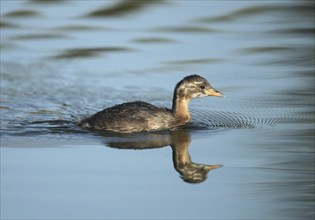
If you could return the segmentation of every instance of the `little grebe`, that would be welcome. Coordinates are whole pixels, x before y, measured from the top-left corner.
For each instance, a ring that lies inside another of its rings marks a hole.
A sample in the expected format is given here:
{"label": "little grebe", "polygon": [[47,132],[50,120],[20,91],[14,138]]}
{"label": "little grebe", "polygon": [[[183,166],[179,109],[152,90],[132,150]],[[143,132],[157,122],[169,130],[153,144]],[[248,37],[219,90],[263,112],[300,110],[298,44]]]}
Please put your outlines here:
{"label": "little grebe", "polygon": [[169,129],[188,123],[190,120],[190,114],[188,106],[191,99],[200,97],[213,96],[223,96],[221,93],[213,88],[206,79],[198,75],[190,75],[178,82],[174,89],[172,109],[160,108],[145,102],[138,101],[120,104],[103,110],[80,122],[79,126],[90,129],[108,131],[120,133],[129,133],[145,131],[149,131]]}

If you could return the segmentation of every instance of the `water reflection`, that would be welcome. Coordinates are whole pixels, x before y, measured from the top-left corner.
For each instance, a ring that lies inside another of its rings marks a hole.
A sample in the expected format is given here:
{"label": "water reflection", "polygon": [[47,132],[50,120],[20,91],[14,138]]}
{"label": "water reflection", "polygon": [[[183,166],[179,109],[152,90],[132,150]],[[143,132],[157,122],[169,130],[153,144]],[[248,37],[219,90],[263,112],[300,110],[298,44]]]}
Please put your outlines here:
{"label": "water reflection", "polygon": [[206,164],[194,163],[191,159],[189,152],[189,146],[191,142],[191,138],[188,130],[182,129],[161,133],[150,133],[138,135],[115,137],[114,139],[113,137],[105,141],[105,144],[110,147],[120,149],[150,149],[161,148],[167,146],[171,146],[172,150],[172,154],[173,164],[175,169],[180,175],[183,180],[188,183],[200,183],[206,180],[208,172],[214,169],[222,167],[222,165],[210,165]]}

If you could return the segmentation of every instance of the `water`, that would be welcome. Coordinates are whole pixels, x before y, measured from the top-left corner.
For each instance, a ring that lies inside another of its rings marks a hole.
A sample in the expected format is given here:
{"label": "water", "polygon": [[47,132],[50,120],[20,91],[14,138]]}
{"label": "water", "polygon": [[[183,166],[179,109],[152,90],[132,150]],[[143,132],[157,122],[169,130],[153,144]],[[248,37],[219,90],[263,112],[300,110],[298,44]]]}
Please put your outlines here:
{"label": "water", "polygon": [[[313,1],[121,1],[42,1],[38,0],[22,1],[1,0],[1,106],[1,219],[88,219],[141,218],[167,219],[172,218],[201,219],[314,219],[314,8]],[[183,77],[194,73],[202,75],[217,89],[225,94],[225,98],[204,98],[191,101],[192,122],[190,126],[173,132],[167,131],[123,136],[83,130],[76,126],[77,121],[106,107],[128,101],[141,100],[170,108],[173,88]]]}

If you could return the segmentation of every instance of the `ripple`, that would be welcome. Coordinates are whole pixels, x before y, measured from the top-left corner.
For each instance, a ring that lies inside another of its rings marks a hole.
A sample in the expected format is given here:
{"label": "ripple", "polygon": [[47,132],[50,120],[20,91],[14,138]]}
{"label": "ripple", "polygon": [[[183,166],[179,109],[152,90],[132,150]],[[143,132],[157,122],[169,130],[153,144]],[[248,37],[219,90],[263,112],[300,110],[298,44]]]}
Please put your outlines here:
{"label": "ripple", "polygon": [[196,21],[203,22],[223,22],[232,21],[237,18],[243,17],[254,16],[263,13],[268,12],[271,10],[273,10],[273,8],[268,6],[254,6],[256,7],[251,7],[240,9],[241,10],[236,10],[227,14],[218,16],[214,16],[201,18],[196,20]]}
{"label": "ripple", "polygon": [[241,113],[237,112],[223,111],[213,111],[209,112],[202,110],[193,110],[192,114],[194,119],[193,126],[204,128],[213,128],[217,127],[228,128],[251,128],[275,126],[276,122],[275,120],[268,118],[256,117],[249,114]]}
{"label": "ripple", "polygon": [[19,25],[9,22],[4,21],[0,21],[0,28],[16,28],[21,27]]}
{"label": "ripple", "polygon": [[312,11],[313,9],[314,8],[310,6],[312,5],[289,5],[284,7],[283,5],[267,5],[255,6],[239,9],[223,15],[217,16],[212,16],[200,18],[195,20],[197,22],[207,23],[218,22],[229,22],[237,20],[235,19],[247,18],[264,14],[271,13],[279,13],[279,11],[287,12],[304,13],[308,13]]}
{"label": "ripple", "polygon": [[193,59],[183,60],[179,60],[169,61],[165,62],[165,64],[176,65],[186,65],[199,64],[203,64],[216,63],[224,61],[224,59],[218,58],[202,58],[200,59]]}
{"label": "ripple", "polygon": [[283,47],[277,46],[279,47],[257,47],[245,48],[239,49],[239,52],[242,54],[250,55],[253,54],[270,53],[283,52],[289,52],[293,51],[293,48],[287,47]]}
{"label": "ripple", "polygon": [[286,28],[276,29],[269,31],[270,33],[275,34],[280,34],[285,36],[290,35],[308,36],[313,37],[314,35],[314,27],[307,28],[299,27],[297,28]]}
{"label": "ripple", "polygon": [[62,135],[57,137],[59,140],[62,136],[65,139],[70,139],[69,134],[76,134],[85,133],[87,132],[77,127],[74,120],[56,119],[52,120],[27,121],[21,121],[17,124],[11,124],[9,123],[6,127],[6,129],[2,129],[2,134],[5,135],[23,137],[38,136],[42,136],[49,135],[49,139],[54,139],[54,136],[50,135]]}
{"label": "ripple", "polygon": [[4,17],[35,17],[40,16],[40,13],[36,11],[32,10],[18,10],[10,12],[9,12],[5,14],[4,13]]}
{"label": "ripple", "polygon": [[101,31],[108,30],[114,30],[111,28],[107,28],[99,26],[91,25],[64,25],[66,26],[57,27],[53,29],[59,31],[71,32],[78,31],[78,32],[83,31],[81,32],[92,31],[98,31],[103,30]]}
{"label": "ripple", "polygon": [[97,47],[93,48],[80,48],[68,49],[61,52],[61,53],[54,56],[51,58],[60,59],[77,58],[88,57],[92,57],[100,55],[103,53],[120,52],[128,52],[133,51],[133,49],[125,47]]}
{"label": "ripple", "polygon": [[139,11],[147,7],[155,4],[165,2],[162,0],[150,0],[152,1],[140,0],[135,1],[129,0],[124,0],[122,1],[116,2],[116,4],[100,9],[98,9],[87,14],[86,17],[117,17],[125,15]]}
{"label": "ripple", "polygon": [[51,4],[60,3],[64,3],[68,1],[66,0],[29,0],[29,3],[34,3],[39,4],[37,3],[42,4]]}
{"label": "ripple", "polygon": [[179,33],[208,33],[219,32],[218,30],[209,28],[208,27],[196,26],[181,26],[177,25],[179,26],[172,26],[158,27],[153,29],[153,31],[162,32]]}
{"label": "ripple", "polygon": [[130,42],[141,43],[146,44],[163,43],[177,43],[178,41],[171,39],[167,38],[155,37],[149,37],[145,38],[138,38],[130,40]]}
{"label": "ripple", "polygon": [[53,39],[59,39],[70,38],[70,37],[64,34],[50,33],[41,33],[37,34],[25,34],[11,37],[10,39],[15,40],[36,40]]}

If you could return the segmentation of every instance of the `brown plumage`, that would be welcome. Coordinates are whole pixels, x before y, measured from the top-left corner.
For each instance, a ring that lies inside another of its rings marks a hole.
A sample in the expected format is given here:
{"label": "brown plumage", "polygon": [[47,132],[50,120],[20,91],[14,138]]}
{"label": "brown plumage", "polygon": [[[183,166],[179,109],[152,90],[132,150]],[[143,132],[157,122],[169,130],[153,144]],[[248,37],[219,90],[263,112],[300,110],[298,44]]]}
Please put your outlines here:
{"label": "brown plumage", "polygon": [[121,133],[131,133],[145,131],[149,131],[169,129],[188,123],[190,120],[190,114],[188,106],[191,99],[199,97],[212,96],[224,96],[212,87],[206,79],[198,75],[191,75],[178,82],[174,90],[172,109],[163,108],[157,107],[146,102],[138,101],[125,103],[113,106],[97,113],[86,119],[82,120],[79,124],[80,127],[96,130],[102,130]]}

